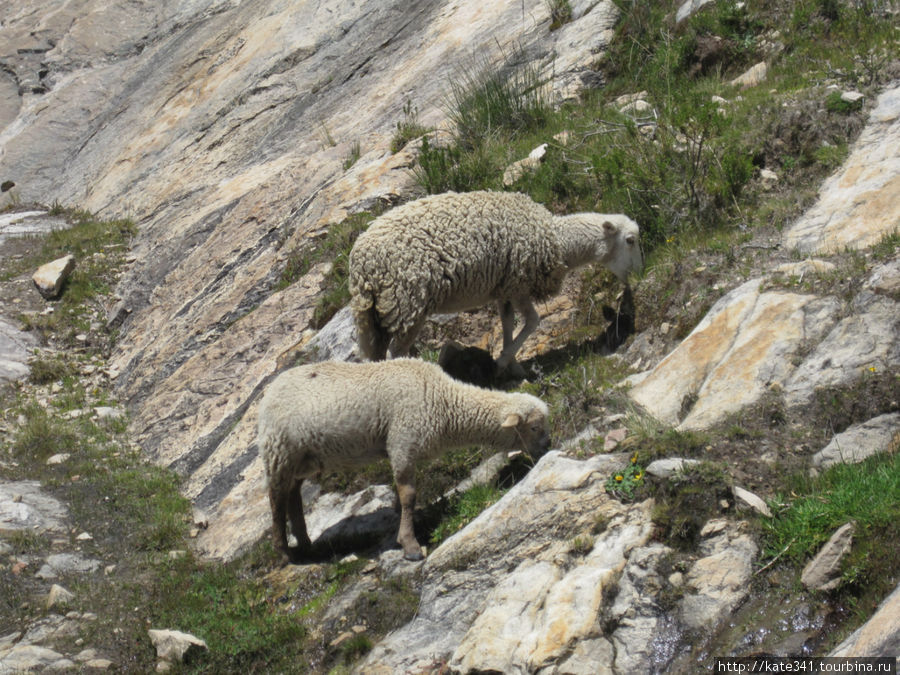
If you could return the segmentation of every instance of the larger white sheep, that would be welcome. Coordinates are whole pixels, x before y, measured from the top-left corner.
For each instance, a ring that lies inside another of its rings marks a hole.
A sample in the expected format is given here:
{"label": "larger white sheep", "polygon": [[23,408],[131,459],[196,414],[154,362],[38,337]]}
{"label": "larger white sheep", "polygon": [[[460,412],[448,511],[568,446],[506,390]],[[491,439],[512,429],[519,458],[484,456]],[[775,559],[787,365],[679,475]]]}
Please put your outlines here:
{"label": "larger white sheep", "polygon": [[[541,321],[533,303],[557,294],[567,272],[595,261],[604,265],[625,282],[630,271],[640,271],[642,264],[638,225],[626,216],[590,213],[556,216],[524,194],[484,191],[467,193],[445,193],[410,202],[380,216],[356,241],[349,258],[351,306],[355,316],[361,353],[372,360],[406,355],[429,314],[455,312],[481,307],[491,301],[497,301],[503,329],[503,348],[497,364],[501,370],[511,364],[523,343]],[[525,318],[518,336],[513,337],[516,310]]]}
{"label": "larger white sheep", "polygon": [[[307,557],[312,550],[303,515],[301,481],[324,472],[348,470],[388,456],[398,490],[401,510],[398,540],[407,559],[422,559],[422,551],[414,535],[415,463],[456,447],[479,444],[498,449],[523,449],[535,458],[550,447],[547,426],[548,406],[532,395],[487,390],[453,380],[435,365],[411,358],[373,363],[326,362],[297,367],[280,374],[268,387],[259,408],[258,441],[267,474],[275,544],[295,563]],[[289,548],[286,519],[299,544]]]}

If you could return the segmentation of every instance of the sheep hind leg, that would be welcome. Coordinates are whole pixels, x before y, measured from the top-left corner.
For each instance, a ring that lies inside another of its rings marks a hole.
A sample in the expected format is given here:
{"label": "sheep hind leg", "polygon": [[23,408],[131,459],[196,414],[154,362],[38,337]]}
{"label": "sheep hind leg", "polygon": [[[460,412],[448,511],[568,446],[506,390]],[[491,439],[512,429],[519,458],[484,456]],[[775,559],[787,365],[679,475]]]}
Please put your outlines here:
{"label": "sheep hind leg", "polygon": [[397,540],[404,552],[404,558],[414,561],[423,559],[424,557],[421,547],[415,537],[413,521],[415,498],[414,471],[410,470],[395,474],[395,481],[397,485],[398,494],[401,507],[401,520]]}
{"label": "sheep hind leg", "polygon": [[[502,371],[516,367],[515,356],[525,341],[536,329],[540,321],[540,317],[530,299],[514,301],[500,301],[499,309],[503,331],[503,349],[497,362],[498,370]],[[524,324],[517,336],[513,339],[515,316],[515,309],[523,315]]]}
{"label": "sheep hind leg", "polygon": [[312,545],[308,535],[303,510],[301,489],[302,485],[302,479],[295,479],[288,494],[287,503],[287,516],[290,522],[292,532],[297,541],[297,546],[287,548],[288,556],[292,563],[298,563],[310,556],[312,549]]}
{"label": "sheep hind leg", "polygon": [[425,322],[425,316],[404,332],[394,336],[391,342],[390,351],[391,358],[395,358],[408,356],[411,348],[416,338],[423,327]]}
{"label": "sheep hind leg", "polygon": [[287,514],[290,488],[286,489],[280,485],[276,487],[270,483],[269,492],[269,498],[272,515],[273,525],[272,536],[273,540],[273,544],[277,550],[280,550],[285,557],[284,562],[292,561],[291,551],[288,545],[287,528]]}

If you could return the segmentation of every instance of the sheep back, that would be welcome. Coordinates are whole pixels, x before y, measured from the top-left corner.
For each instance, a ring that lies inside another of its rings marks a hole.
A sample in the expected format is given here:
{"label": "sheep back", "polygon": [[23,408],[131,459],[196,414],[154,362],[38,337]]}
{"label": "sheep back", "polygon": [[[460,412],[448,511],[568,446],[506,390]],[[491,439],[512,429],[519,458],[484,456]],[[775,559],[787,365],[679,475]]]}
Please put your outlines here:
{"label": "sheep back", "polygon": [[490,301],[523,297],[541,300],[556,294],[561,286],[565,271],[551,213],[522,193],[484,192],[444,193],[411,202],[383,214],[359,237],[350,255],[350,286],[353,309],[357,316],[374,308],[381,327],[393,335],[408,331],[430,313],[477,308]]}
{"label": "sheep back", "polygon": [[424,380],[415,368],[392,367],[387,371],[372,367],[380,364],[350,364],[339,362],[323,362],[290,369],[279,375],[268,387],[260,405],[258,420],[258,440],[269,480],[300,476],[312,476],[324,470],[344,470],[385,457],[386,434],[390,426],[398,424],[417,432],[424,416]]}

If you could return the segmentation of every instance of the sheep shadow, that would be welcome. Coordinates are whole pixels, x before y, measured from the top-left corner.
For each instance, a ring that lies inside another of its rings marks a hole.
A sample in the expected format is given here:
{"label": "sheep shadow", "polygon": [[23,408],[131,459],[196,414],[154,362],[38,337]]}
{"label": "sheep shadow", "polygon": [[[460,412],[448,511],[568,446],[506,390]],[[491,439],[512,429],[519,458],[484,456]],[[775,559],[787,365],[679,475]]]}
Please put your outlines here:
{"label": "sheep shadow", "polygon": [[457,380],[483,387],[498,389],[510,389],[518,386],[525,377],[558,369],[587,353],[604,355],[613,354],[635,331],[635,307],[632,289],[626,284],[619,307],[602,306],[602,314],[608,324],[602,333],[596,337],[585,341],[570,344],[516,364],[516,367],[500,372],[496,362],[486,350],[475,347],[465,347],[454,341],[443,344],[438,359],[438,365],[449,375]]}
{"label": "sheep shadow", "polygon": [[393,507],[385,507],[366,514],[348,516],[325,529],[312,543],[312,548],[304,557],[304,562],[313,563],[333,562],[351,554],[371,556],[376,556],[388,550],[399,548],[396,542],[396,535],[399,524],[399,512]]}

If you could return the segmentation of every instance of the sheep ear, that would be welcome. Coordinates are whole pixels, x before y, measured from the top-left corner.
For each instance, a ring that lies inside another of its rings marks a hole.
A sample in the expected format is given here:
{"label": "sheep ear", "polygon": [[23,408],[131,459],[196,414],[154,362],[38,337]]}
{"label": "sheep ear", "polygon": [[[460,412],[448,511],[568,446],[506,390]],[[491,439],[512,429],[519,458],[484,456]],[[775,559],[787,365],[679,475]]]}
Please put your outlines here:
{"label": "sheep ear", "polygon": [[615,224],[611,221],[606,220],[602,226],[606,235],[611,235],[617,232],[617,228]]}
{"label": "sheep ear", "polygon": [[521,421],[521,416],[517,413],[510,413],[500,427],[505,428],[516,427]]}

